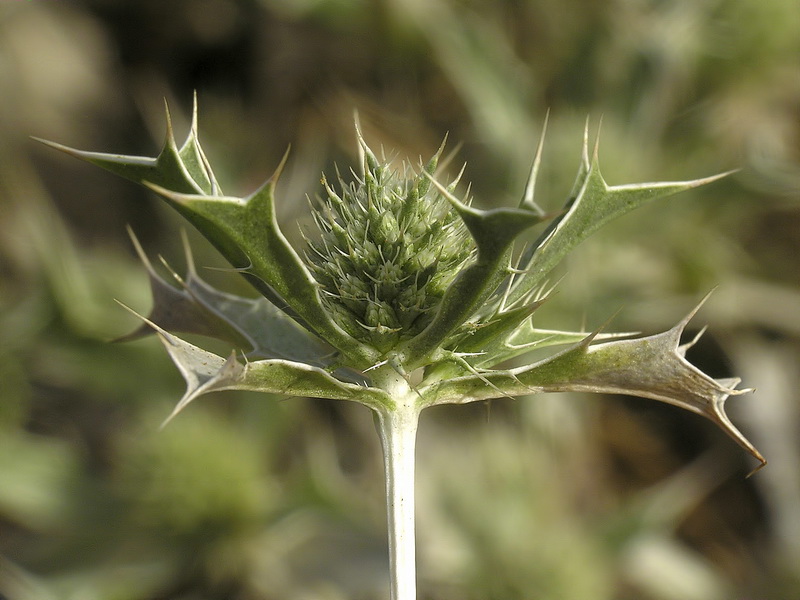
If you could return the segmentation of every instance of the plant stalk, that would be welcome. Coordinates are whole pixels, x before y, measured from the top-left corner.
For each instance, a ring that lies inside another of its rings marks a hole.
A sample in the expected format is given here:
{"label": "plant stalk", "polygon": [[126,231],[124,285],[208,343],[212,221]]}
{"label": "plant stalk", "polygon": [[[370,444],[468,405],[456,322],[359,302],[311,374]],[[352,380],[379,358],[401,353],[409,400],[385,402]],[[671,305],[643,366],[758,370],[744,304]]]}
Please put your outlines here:
{"label": "plant stalk", "polygon": [[377,422],[383,450],[386,488],[390,573],[390,600],[416,600],[415,521],[415,445],[419,414],[416,404],[416,396],[404,381],[406,389],[402,395],[395,396],[398,401],[395,409],[377,414]]}

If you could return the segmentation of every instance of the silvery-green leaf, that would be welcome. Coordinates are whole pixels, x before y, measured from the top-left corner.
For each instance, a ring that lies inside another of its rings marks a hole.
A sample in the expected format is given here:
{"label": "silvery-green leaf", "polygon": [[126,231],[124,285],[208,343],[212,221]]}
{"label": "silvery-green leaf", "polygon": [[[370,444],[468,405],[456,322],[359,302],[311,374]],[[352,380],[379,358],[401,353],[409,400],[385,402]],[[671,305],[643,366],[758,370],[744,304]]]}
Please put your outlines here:
{"label": "silvery-green leaf", "polygon": [[[578,332],[543,329],[534,325],[533,310],[543,303],[549,297],[545,295],[538,300],[530,302],[516,309],[506,309],[507,314],[527,310],[531,315],[520,321],[518,325],[504,335],[499,336],[488,344],[479,358],[470,362],[476,367],[488,368],[510,359],[538,350],[554,346],[562,346],[579,342],[588,336],[590,332],[582,331]],[[637,332],[615,333],[595,332],[594,341],[602,341],[637,336]]]}
{"label": "silvery-green leaf", "polygon": [[167,128],[165,142],[159,155],[155,158],[81,151],[49,141],[35,138],[39,141],[54,148],[103,168],[132,181],[142,184],[148,182],[177,192],[203,194],[218,194],[222,193],[200,145],[198,137],[197,118],[197,102],[195,97],[192,122],[190,132],[182,146],[178,148],[174,135],[169,109],[165,106]]}
{"label": "silvery-green leaf", "polygon": [[[227,293],[213,287],[198,276],[188,241],[184,238],[186,276],[182,277],[170,269],[177,286],[169,283],[156,272],[137,240],[131,232],[135,248],[149,275],[153,299],[153,307],[147,318],[167,331],[205,335],[229,342],[248,352],[249,358],[279,358],[305,362],[325,367],[324,358],[331,355],[332,349],[307,331],[263,297],[247,298]],[[144,322],[141,327],[121,340],[134,339],[154,332],[152,327]]]}
{"label": "silvery-green leaf", "polygon": [[515,396],[546,392],[568,391],[623,394],[653,399],[675,405],[709,418],[763,465],[767,461],[731,422],[725,412],[724,405],[728,397],[750,391],[734,389],[740,379],[713,379],[689,363],[684,354],[693,342],[681,346],[680,337],[696,309],[671,329],[661,334],[635,339],[609,341],[592,345],[595,335],[591,334],[574,346],[552,357],[528,366],[502,371],[486,371],[441,382],[419,389],[424,405],[470,402],[504,396]]}
{"label": "silvery-green leaf", "polygon": [[140,183],[158,193],[199,230],[248,281],[279,308],[348,357],[352,366],[366,368],[378,360],[376,351],[353,338],[334,321],[321,303],[317,284],[300,257],[287,241],[277,223],[274,204],[274,191],[283,163],[272,177],[257,191],[245,198],[222,195],[197,141],[196,118],[192,131],[182,149],[177,149],[169,120],[166,146],[157,158],[149,158],[82,152],[48,142],[52,146]]}
{"label": "silvery-green leaf", "polygon": [[162,329],[153,323],[147,322],[155,330],[186,382],[186,391],[167,420],[172,419],[191,402],[200,396],[214,391],[235,390],[253,391],[282,396],[322,398],[353,401],[377,409],[392,409],[393,399],[382,390],[341,381],[323,369],[302,363],[277,359],[241,363],[233,352],[227,359],[202,349]]}
{"label": "silvery-green leaf", "polygon": [[504,346],[504,340],[515,332],[524,322],[528,321],[535,310],[542,304],[543,300],[520,307],[508,310],[475,324],[473,328],[466,330],[456,342],[452,344],[454,351],[461,353],[479,353],[483,358],[481,362],[494,364],[504,359],[496,358],[498,353]]}
{"label": "silvery-green leaf", "polygon": [[365,368],[377,362],[375,351],[354,339],[335,322],[324,308],[319,297],[318,285],[302,260],[283,235],[276,221],[274,202],[275,175],[264,186],[246,198],[181,194],[155,186],[148,186],[179,209],[227,259],[261,290],[268,288],[277,302],[283,301],[291,314],[296,315],[301,323],[351,359],[356,364]]}
{"label": "silvery-green leaf", "polygon": [[[141,247],[133,232],[129,230],[134,247],[148,274],[152,300],[152,308],[146,319],[169,331],[202,335],[226,341],[242,349],[252,349],[254,345],[248,335],[206,304],[199,301],[189,290],[185,280],[177,279],[180,287],[168,283],[155,269]],[[130,341],[152,334],[154,330],[146,321],[135,330],[115,341]]]}
{"label": "silvery-green leaf", "polygon": [[426,329],[409,341],[403,349],[406,364],[412,369],[423,364],[458,327],[462,326],[495,291],[507,275],[508,261],[514,239],[525,230],[542,220],[540,212],[524,208],[504,208],[481,210],[464,204],[436,181],[432,180],[439,190],[452,204],[467,227],[477,246],[477,255],[472,263],[463,269],[448,287],[433,320]]}
{"label": "silvery-green leaf", "polygon": [[[471,362],[475,367],[488,368],[507,360],[524,355],[530,352],[556,346],[563,346],[577,343],[589,336],[588,332],[575,332],[535,328],[530,318],[515,329],[507,339],[493,344],[484,355]],[[605,341],[615,339],[631,337],[635,333],[609,333],[601,332],[596,334],[593,341]]]}
{"label": "silvery-green leaf", "polygon": [[552,222],[539,239],[522,254],[517,269],[525,274],[515,278],[507,302],[514,303],[525,298],[532,290],[536,289],[565,256],[585,239],[607,223],[651,201],[668,196],[715,181],[731,173],[724,173],[709,177],[688,181],[647,183],[611,186],[606,183],[599,169],[598,152],[596,145],[590,162],[588,156],[588,136],[585,135],[583,157],[578,179],[562,215]]}

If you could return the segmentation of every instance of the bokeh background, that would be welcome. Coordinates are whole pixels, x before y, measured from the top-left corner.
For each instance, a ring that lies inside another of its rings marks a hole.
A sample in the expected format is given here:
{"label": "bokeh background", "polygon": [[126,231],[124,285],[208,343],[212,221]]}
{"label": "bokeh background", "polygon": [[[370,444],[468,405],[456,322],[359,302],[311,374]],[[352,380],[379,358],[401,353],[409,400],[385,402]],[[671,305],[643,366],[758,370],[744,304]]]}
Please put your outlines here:
{"label": "bokeh background", "polygon": [[[800,11],[795,0],[138,0],[0,0],[0,597],[11,600],[368,600],[386,598],[387,563],[380,451],[368,411],[360,406],[229,393],[199,400],[162,432],[157,429],[184,387],[156,340],[110,344],[137,324],[113,299],[145,312],[149,307],[148,283],[124,230],[129,223],[150,253],[181,265],[180,219],[142,189],[30,141],[31,134],[85,149],[154,156],[164,137],[163,98],[168,99],[179,137],[187,130],[193,91],[199,93],[201,138],[226,191],[248,193],[267,178],[290,143],[292,155],[280,187],[280,218],[295,241],[322,171],[347,170],[356,160],[353,114],[357,110],[369,143],[413,160],[432,153],[447,131],[481,207],[518,201],[547,110],[551,114],[538,200],[547,210],[560,207],[576,173],[586,117],[592,141],[601,128],[600,160],[609,183],[695,178],[734,168],[742,170],[719,183],[640,209],[595,236],[567,261],[557,295],[542,309],[541,326],[592,329],[612,317],[613,329],[656,333],[679,321],[711,288],[718,288],[691,326],[711,325],[689,357],[713,376],[739,375],[756,393],[730,399],[729,413],[771,462],[754,477],[745,479],[754,462],[708,421],[660,403],[628,398],[557,394],[424,413],[418,449],[419,576],[421,600],[792,600],[800,597],[800,135]],[[200,266],[225,266],[201,239],[188,231]],[[250,293],[231,273],[203,269],[204,277],[232,291]]]}

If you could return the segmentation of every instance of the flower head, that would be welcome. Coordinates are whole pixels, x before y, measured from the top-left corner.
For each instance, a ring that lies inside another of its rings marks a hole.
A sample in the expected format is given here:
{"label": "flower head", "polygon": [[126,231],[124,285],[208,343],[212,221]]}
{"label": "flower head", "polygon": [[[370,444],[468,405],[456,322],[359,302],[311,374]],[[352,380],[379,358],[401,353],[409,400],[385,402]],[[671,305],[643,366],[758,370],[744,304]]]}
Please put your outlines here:
{"label": "flower head", "polygon": [[434,172],[443,148],[417,173],[409,163],[404,163],[400,172],[379,161],[359,135],[364,157],[361,177],[348,185],[339,178],[341,190],[338,194],[323,177],[325,196],[315,204],[313,216],[320,233],[318,239],[308,239],[307,262],[321,289],[321,302],[349,334],[384,353],[420,333],[431,321],[449,285],[475,253],[475,246],[466,227],[451,204],[428,179]]}

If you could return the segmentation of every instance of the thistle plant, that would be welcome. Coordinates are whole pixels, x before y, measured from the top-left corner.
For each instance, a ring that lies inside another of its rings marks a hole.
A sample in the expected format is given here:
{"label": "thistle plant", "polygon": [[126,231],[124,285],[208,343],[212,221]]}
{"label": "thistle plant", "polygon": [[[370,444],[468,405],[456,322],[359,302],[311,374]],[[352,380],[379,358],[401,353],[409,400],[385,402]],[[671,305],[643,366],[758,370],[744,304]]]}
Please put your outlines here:
{"label": "thistle plant", "polygon": [[[413,600],[416,596],[414,524],[414,446],[419,415],[426,407],[563,391],[627,394],[669,403],[711,419],[763,466],[767,462],[731,422],[724,411],[727,398],[750,390],[737,389],[739,378],[713,379],[689,363],[684,354],[697,339],[682,344],[681,335],[699,306],[668,331],[644,337],[541,329],[533,315],[550,293],[548,278],[561,260],[582,241],[607,222],[653,200],[715,181],[727,173],[691,181],[609,186],[599,171],[596,145],[591,157],[586,133],[577,177],[562,211],[548,216],[533,199],[544,137],[538,146],[525,190],[518,207],[482,209],[472,205],[469,194],[458,195],[459,178],[444,183],[438,168],[444,144],[428,162],[396,168],[369,148],[357,128],[361,165],[351,182],[322,179],[323,191],[310,208],[318,231],[305,233],[305,248],[298,252],[285,238],[276,220],[275,189],[285,159],[264,186],[245,198],[223,194],[198,140],[196,102],[190,134],[180,148],[175,141],[168,109],[166,141],[158,157],[150,158],[79,151],[50,142],[45,143],[141,184],[158,194],[199,230],[261,295],[255,299],[236,296],[214,288],[199,277],[187,248],[187,271],[184,277],[171,270],[172,283],[157,273],[133,237],[150,278],[155,305],[136,335],[155,330],[188,384],[167,422],[199,396],[219,390],[252,390],[285,397],[327,398],[357,402],[372,409],[384,456],[392,600]],[[178,337],[175,333],[205,334],[229,342],[233,350],[227,357],[213,354]],[[540,223],[543,231],[534,241],[522,242],[521,235]],[[524,359],[533,350],[550,354],[533,362]]]}

